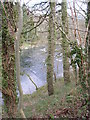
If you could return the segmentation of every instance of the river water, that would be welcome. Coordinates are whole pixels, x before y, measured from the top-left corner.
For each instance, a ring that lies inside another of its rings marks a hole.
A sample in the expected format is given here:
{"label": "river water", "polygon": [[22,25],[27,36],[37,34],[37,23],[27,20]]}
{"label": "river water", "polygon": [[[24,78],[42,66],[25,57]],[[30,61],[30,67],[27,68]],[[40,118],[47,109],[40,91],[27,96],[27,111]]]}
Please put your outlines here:
{"label": "river water", "polygon": [[[24,72],[28,74],[29,74],[29,75],[38,87],[38,88],[46,84],[47,83],[46,76],[46,63],[45,61],[47,57],[47,45],[43,46],[42,44],[41,46],[37,46],[32,48],[31,47],[27,48],[29,47],[25,47],[25,48],[21,50],[20,55],[20,59],[21,73]],[[61,48],[58,44],[56,47],[54,59],[54,70],[56,74],[57,79],[58,78],[63,77],[63,69],[62,54],[60,54]],[[32,94],[35,90],[36,92],[36,88],[35,86],[30,80],[27,75],[24,74],[22,77],[22,75],[20,76],[21,80],[21,84],[23,92],[23,94]],[[2,95],[0,91],[0,108],[3,103],[2,99]],[[1,107],[0,109],[1,111]]]}
{"label": "river water", "polygon": [[[46,63],[45,61],[47,57],[47,45],[43,46],[42,44],[42,46],[38,46],[31,48],[27,48],[27,47],[23,49],[22,48],[21,55],[21,62],[20,60],[21,66],[21,72],[23,72],[23,71],[28,74],[30,75],[30,76],[38,87],[40,87],[46,84],[47,83],[46,78]],[[54,66],[55,66],[54,70],[56,74],[56,77],[59,78],[63,76],[63,69],[62,54],[60,54],[61,48],[58,44],[56,47],[54,59]],[[22,77],[21,75],[21,83],[23,91],[23,94],[32,94],[36,89],[36,87],[34,85],[29,79],[27,75],[23,75]]]}

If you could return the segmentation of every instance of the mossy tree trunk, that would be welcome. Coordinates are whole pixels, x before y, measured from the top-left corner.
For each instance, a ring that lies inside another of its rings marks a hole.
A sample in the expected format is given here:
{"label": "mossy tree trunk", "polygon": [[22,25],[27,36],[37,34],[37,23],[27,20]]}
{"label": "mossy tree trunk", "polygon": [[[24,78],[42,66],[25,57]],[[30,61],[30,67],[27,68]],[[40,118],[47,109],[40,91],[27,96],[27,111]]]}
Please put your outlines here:
{"label": "mossy tree trunk", "polygon": [[[69,82],[70,81],[70,77],[69,68],[70,67],[68,55],[69,51],[69,45],[66,38],[65,34],[62,32],[62,42],[63,56],[63,70],[64,80],[65,82]],[[68,25],[67,12],[67,1],[66,0],[62,0],[62,28],[65,33],[68,34]]]}
{"label": "mossy tree trunk", "polygon": [[54,94],[53,82],[54,70],[54,51],[55,41],[54,43],[55,39],[55,21],[54,23],[55,19],[55,2],[49,2],[50,8],[49,23],[49,28],[48,43],[48,50],[47,65],[47,79],[48,93],[49,96],[53,94]]}
{"label": "mossy tree trunk", "polygon": [[87,69],[88,73],[88,92],[89,96],[88,105],[89,116],[90,118],[90,2],[88,2],[87,9],[87,13],[88,27],[88,37],[87,35],[88,43],[88,71]]}
{"label": "mossy tree trunk", "polygon": [[[9,118],[15,118],[16,114],[17,106],[16,101],[17,97],[16,92],[16,85],[15,70],[14,72],[15,66],[15,56],[14,41],[15,40],[11,34],[10,33],[10,28],[9,21],[10,23],[12,28],[14,29],[14,25],[13,20],[14,16],[13,15],[13,3],[9,2],[8,4],[8,2],[4,2],[3,4],[5,8],[5,10],[3,8],[2,11],[2,78],[3,76],[2,81],[2,88],[4,92],[4,90],[8,92],[4,93],[3,94],[4,102],[8,115]],[[8,18],[7,19],[6,13],[7,11]],[[6,12],[5,11],[6,10]]]}

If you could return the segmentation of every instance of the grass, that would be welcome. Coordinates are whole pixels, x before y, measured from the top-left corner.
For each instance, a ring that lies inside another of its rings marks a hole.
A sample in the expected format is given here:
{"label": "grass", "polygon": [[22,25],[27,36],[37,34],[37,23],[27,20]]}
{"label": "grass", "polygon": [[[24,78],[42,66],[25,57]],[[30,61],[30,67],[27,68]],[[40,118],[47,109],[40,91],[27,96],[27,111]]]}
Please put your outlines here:
{"label": "grass", "polygon": [[[82,104],[86,101],[83,98],[83,93],[82,89],[80,85],[76,86],[75,83],[74,78],[70,83],[66,84],[64,84],[64,82],[63,77],[55,82],[54,83],[54,95],[50,96],[48,96],[47,87],[47,85],[44,86],[38,89],[37,91],[30,95],[24,95],[23,98],[23,108],[26,118],[36,118],[34,119],[41,118],[61,118],[59,119],[68,118],[73,118],[78,119],[76,118],[80,117],[80,119],[85,118],[87,113],[87,104]],[[21,118],[20,114],[18,112],[17,117],[17,118]],[[3,111],[3,117],[7,116]]]}
{"label": "grass", "polygon": [[47,91],[47,87],[46,85],[40,88],[39,87],[39,91],[38,89],[36,93],[35,91],[32,95],[24,95],[24,112],[27,118],[39,117],[39,118],[41,117],[46,118],[44,117],[50,116],[56,112],[56,110],[63,107],[62,105],[62,101],[65,96],[74,88],[75,88],[75,84],[74,82],[68,83],[66,86],[64,83],[63,78],[58,80],[56,80],[58,81],[54,83],[54,95],[50,96],[49,97]]}

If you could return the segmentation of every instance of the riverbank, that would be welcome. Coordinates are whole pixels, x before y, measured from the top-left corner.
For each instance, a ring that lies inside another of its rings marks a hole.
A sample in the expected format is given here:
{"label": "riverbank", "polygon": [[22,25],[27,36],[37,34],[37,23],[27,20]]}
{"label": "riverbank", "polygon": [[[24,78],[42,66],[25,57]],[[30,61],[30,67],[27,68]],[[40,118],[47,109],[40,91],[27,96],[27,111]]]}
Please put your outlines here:
{"label": "riverbank", "polygon": [[[63,78],[59,79],[55,82],[54,80],[54,95],[50,96],[48,96],[47,87],[47,85],[45,85],[41,87],[36,91],[30,95],[23,95],[23,108],[26,118],[28,118],[34,120],[41,118],[46,119],[46,118],[51,120],[53,117],[53,119],[57,118],[62,119],[66,119],[66,120],[71,118],[73,119],[77,119],[81,120],[84,119],[89,120],[86,116],[88,112],[87,109],[87,104],[85,104],[85,100],[83,98],[83,92],[81,87],[79,86],[81,85],[76,86],[75,83],[74,78],[72,83],[72,80],[70,83],[66,84],[64,84],[64,82]],[[17,117],[17,118],[21,118],[20,114],[18,112]],[[3,113],[3,118],[5,118],[8,116]]]}
{"label": "riverbank", "polygon": [[59,117],[68,118],[78,118],[80,117],[85,118],[85,117],[87,113],[87,107],[86,103],[84,106],[83,103],[85,102],[82,96],[82,90],[80,86],[76,86],[75,83],[74,79],[71,79],[74,81],[72,81],[66,85],[65,86],[64,81],[62,77],[61,79],[59,79],[55,82],[54,83],[54,95],[50,96],[48,96],[47,87],[47,85],[44,86],[40,88],[35,92],[31,95],[24,95],[24,106],[23,104],[25,114],[27,118],[61,118]]}
{"label": "riverbank", "polygon": [[47,87],[46,85],[40,88],[35,92],[31,95],[26,95],[22,96],[24,97],[24,102],[23,106],[24,108],[24,112],[27,118],[60,118],[58,117],[74,118],[81,117],[85,116],[86,112],[86,106],[82,106],[82,100],[83,102],[82,97],[81,88],[80,86],[76,86],[74,81],[69,83],[66,85],[65,86],[63,78],[60,79],[56,81],[58,82],[54,82],[54,95],[50,96],[49,97],[47,91]]}

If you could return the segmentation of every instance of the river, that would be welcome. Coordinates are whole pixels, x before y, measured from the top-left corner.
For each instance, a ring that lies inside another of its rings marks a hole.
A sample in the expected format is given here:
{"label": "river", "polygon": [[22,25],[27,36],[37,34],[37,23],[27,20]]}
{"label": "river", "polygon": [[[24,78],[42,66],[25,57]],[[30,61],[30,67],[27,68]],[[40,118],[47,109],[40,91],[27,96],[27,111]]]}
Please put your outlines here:
{"label": "river", "polygon": [[[38,88],[46,84],[47,83],[46,76],[47,72],[46,71],[46,63],[45,61],[47,57],[47,45],[40,45],[42,46],[37,46],[32,48],[30,47],[25,47],[25,48],[21,50],[20,55],[20,60],[21,74],[24,70],[25,73],[29,74],[29,75],[38,87]],[[56,52],[55,51],[54,62],[54,70],[56,74],[57,79],[58,78],[63,77],[63,67],[62,56],[62,52],[60,55],[61,47],[58,45],[57,45],[55,50]],[[21,84],[23,92],[23,94],[32,94],[35,90],[36,92],[36,88],[35,86],[30,80],[27,75],[24,74],[22,77],[22,75],[20,76],[21,80]],[[2,99],[2,95],[0,91],[0,107],[2,103],[3,105]]]}
{"label": "river", "polygon": [[[31,48],[25,47],[27,48],[22,49],[21,54],[21,62],[20,60],[21,66],[21,72],[23,72],[23,71],[28,74],[30,75],[30,76],[38,87],[40,87],[46,84],[47,83],[46,76],[46,63],[45,61],[47,57],[47,45],[40,45],[42,46],[38,46]],[[61,48],[58,44],[56,47],[54,59],[54,66],[55,66],[54,70],[56,74],[56,77],[59,78],[63,76],[63,69],[62,54],[60,54]],[[21,83],[23,91],[23,94],[32,94],[36,89],[34,85],[29,79],[27,75],[23,75],[22,77],[21,75]]]}

